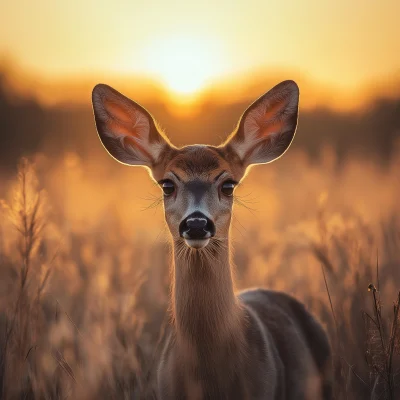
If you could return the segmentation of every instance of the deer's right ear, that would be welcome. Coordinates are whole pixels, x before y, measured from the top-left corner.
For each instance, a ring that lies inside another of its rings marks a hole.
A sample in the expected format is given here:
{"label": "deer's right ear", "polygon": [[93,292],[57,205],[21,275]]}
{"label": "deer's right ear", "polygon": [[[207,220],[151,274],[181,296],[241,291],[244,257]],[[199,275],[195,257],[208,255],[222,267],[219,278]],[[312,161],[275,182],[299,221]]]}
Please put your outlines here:
{"label": "deer's right ear", "polygon": [[92,98],[95,120],[98,133],[102,143],[110,155],[122,163],[130,165],[141,165],[153,168],[160,160],[164,152],[168,149],[170,145],[165,137],[159,132],[153,119],[149,112],[139,105],[109,86],[102,84],[97,84],[93,90]]}

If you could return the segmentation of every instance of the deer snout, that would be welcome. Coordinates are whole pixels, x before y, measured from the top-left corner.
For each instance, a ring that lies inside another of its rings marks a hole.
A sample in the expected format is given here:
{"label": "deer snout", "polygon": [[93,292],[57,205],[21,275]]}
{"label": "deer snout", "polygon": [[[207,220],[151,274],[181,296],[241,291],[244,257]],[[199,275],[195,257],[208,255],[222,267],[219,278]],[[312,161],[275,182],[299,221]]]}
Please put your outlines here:
{"label": "deer snout", "polygon": [[[208,243],[209,238],[213,237],[215,234],[215,226],[213,222],[206,216],[200,212],[195,212],[186,217],[180,224],[179,229],[180,236],[185,239],[187,244],[192,247],[198,248],[203,247]],[[200,243],[193,243],[195,242],[202,242]],[[203,244],[200,247],[199,244]],[[207,243],[204,244],[205,240]]]}

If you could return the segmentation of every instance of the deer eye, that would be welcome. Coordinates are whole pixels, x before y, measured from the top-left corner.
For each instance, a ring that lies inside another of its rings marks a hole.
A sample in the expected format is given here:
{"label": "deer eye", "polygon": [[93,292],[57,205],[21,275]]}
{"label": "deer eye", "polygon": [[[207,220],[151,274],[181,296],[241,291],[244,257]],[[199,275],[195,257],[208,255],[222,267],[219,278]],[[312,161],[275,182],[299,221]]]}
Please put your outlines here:
{"label": "deer eye", "polygon": [[167,181],[162,182],[161,186],[165,195],[168,196],[174,193],[175,189],[175,187],[174,183],[170,180],[165,180]]}
{"label": "deer eye", "polygon": [[235,182],[231,181],[227,181],[223,183],[221,187],[221,191],[224,195],[228,196],[232,196],[234,188],[235,188]]}

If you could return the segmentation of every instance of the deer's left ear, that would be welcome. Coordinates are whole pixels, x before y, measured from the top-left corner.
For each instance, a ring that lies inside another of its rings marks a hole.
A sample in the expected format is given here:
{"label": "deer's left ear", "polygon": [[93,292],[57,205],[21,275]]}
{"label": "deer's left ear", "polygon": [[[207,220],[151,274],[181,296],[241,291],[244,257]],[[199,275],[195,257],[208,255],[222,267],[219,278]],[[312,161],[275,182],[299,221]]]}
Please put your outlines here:
{"label": "deer's left ear", "polygon": [[229,152],[233,151],[242,163],[244,167],[254,164],[268,163],[282,156],[289,147],[294,137],[297,124],[298,113],[299,91],[297,84],[293,81],[284,81],[273,88],[250,105],[241,118],[237,129],[228,139],[224,147]]}

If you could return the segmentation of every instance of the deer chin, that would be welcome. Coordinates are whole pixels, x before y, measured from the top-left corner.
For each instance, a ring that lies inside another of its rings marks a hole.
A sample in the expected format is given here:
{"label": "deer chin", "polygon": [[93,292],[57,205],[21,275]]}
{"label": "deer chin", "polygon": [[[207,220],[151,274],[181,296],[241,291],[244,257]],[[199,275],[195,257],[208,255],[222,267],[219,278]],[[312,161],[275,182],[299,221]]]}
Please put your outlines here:
{"label": "deer chin", "polygon": [[184,240],[187,246],[194,249],[199,249],[203,248],[207,246],[210,240],[210,238],[200,239],[187,239],[185,238]]}

